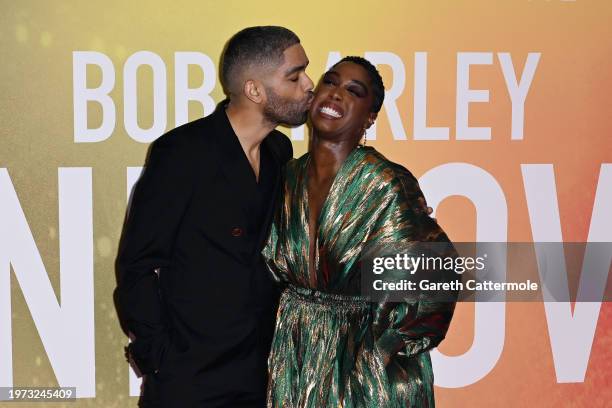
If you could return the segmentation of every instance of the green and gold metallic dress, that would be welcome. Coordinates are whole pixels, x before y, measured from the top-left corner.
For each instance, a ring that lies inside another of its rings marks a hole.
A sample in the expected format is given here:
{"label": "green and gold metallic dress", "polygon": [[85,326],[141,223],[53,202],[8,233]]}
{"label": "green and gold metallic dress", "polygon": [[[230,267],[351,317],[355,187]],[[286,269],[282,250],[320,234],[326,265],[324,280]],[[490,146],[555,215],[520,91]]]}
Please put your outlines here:
{"label": "green and gold metallic dress", "polygon": [[445,335],[453,313],[454,302],[417,301],[397,303],[382,301],[370,303],[361,293],[360,258],[365,247],[409,247],[411,243],[424,241],[449,242],[447,237],[435,221],[427,215],[419,198],[423,196],[416,180],[408,170],[389,161],[371,147],[359,147],[351,152],[337,173],[321,211],[315,242],[315,270],[309,270],[309,215],[307,187],[308,154],[288,163],[282,201],[275,217],[267,244],[263,252],[265,260],[275,279],[286,286],[281,297],[269,364],[268,406],[292,408],[356,407],[429,407],[434,405],[432,368],[428,350],[438,345]]}

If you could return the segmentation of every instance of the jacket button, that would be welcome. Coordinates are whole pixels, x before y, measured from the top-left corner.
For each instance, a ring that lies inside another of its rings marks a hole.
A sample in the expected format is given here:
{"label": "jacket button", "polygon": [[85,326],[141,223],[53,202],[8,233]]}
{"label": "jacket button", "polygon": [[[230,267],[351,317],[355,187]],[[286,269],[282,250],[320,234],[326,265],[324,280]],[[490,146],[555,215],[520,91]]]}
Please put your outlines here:
{"label": "jacket button", "polygon": [[234,227],[231,231],[231,235],[234,237],[239,237],[243,235],[243,231],[242,229],[238,227]]}

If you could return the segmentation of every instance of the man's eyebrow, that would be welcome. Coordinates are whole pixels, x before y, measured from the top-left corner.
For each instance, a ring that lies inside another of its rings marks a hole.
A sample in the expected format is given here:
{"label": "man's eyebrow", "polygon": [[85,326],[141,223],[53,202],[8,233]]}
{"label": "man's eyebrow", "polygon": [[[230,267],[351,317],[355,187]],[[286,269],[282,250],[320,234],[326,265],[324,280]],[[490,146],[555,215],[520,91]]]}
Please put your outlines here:
{"label": "man's eyebrow", "polygon": [[305,70],[309,63],[309,61],[306,61],[306,63],[302,65],[290,68],[285,72],[285,76],[289,76],[294,73],[296,72],[303,71]]}

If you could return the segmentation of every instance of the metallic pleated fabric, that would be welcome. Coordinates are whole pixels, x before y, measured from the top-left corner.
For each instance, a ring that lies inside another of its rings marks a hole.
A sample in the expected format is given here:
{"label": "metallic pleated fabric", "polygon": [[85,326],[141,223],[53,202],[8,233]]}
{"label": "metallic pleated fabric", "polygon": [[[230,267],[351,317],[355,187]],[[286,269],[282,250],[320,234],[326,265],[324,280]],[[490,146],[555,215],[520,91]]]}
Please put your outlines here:
{"label": "metallic pleated fabric", "polygon": [[[308,153],[287,165],[282,204],[276,214],[267,244],[263,252],[266,263],[276,280],[287,286],[281,297],[269,364],[268,407],[303,408],[343,407],[347,408],[414,407],[434,407],[432,367],[428,351],[444,338],[454,310],[454,302],[434,302],[423,299],[397,303],[382,301],[370,304],[361,294],[360,259],[364,251],[388,250],[394,248],[405,252],[416,242],[448,242],[448,238],[435,221],[426,214],[417,180],[403,167],[389,161],[372,147],[359,147],[351,152],[337,173],[321,211],[315,242],[315,270],[309,270],[309,240],[307,179]],[[447,256],[455,250],[449,242]]]}

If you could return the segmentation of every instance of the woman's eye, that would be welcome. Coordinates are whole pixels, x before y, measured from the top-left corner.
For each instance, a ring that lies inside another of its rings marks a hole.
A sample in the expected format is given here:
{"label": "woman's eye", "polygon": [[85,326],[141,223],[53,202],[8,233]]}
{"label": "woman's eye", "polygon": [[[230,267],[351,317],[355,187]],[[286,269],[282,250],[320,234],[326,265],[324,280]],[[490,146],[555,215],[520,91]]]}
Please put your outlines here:
{"label": "woman's eye", "polygon": [[297,82],[299,78],[297,77],[293,78],[290,78],[290,81],[295,82]]}
{"label": "woman's eye", "polygon": [[332,80],[327,78],[324,78],[322,82],[325,84],[332,84]]}
{"label": "woman's eye", "polygon": [[360,90],[353,88],[348,88],[348,91],[354,95],[360,97],[362,97],[363,96],[361,90]]}

